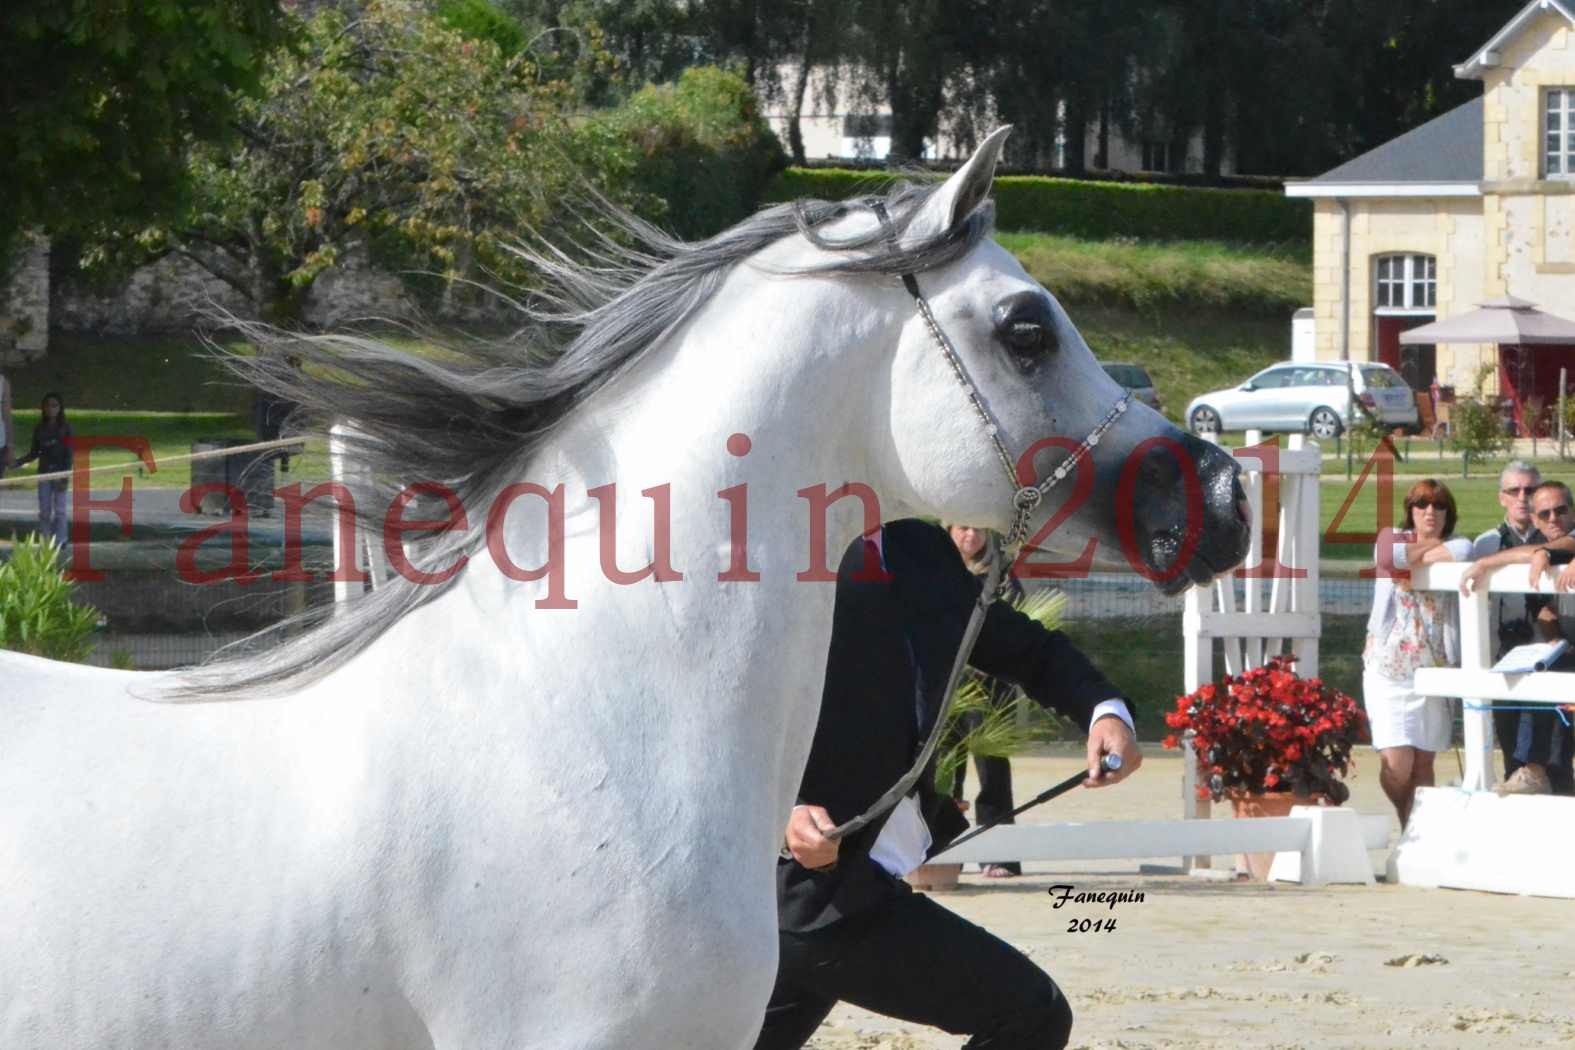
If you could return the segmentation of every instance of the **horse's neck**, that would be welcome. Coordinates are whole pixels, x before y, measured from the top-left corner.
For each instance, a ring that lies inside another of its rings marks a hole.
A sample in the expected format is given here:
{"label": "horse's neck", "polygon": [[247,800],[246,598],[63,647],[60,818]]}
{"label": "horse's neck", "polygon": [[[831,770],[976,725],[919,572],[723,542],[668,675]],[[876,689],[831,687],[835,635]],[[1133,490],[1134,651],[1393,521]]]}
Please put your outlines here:
{"label": "horse's neck", "polygon": [[[492,558],[477,555],[459,585],[418,614],[421,625],[405,644],[434,632],[480,632],[494,637],[500,677],[573,692],[633,739],[656,740],[671,754],[723,754],[731,775],[752,780],[761,820],[777,821],[796,789],[818,712],[835,590],[834,582],[799,579],[808,570],[825,577],[863,526],[863,506],[856,497],[839,501],[823,517],[799,491],[859,481],[881,487],[864,430],[881,363],[849,353],[830,356],[807,325],[772,341],[758,318],[699,319],[584,405],[525,470],[523,480],[564,491],[566,514],[561,595],[575,608],[551,608],[551,582],[507,580]],[[540,566],[549,558],[548,529],[540,499],[522,499],[502,529],[512,561],[522,567]],[[681,581],[621,584],[610,578],[602,559],[602,537],[616,523],[616,571],[637,572],[668,551]],[[670,523],[653,521],[653,501],[641,493],[665,486],[670,499]],[[616,514],[589,491],[616,484]],[[845,315],[838,339],[858,338],[857,321]],[[734,566],[733,543],[745,541],[746,566]],[[737,528],[735,506],[747,505],[747,535]],[[751,450],[741,456],[737,433],[748,436]]]}

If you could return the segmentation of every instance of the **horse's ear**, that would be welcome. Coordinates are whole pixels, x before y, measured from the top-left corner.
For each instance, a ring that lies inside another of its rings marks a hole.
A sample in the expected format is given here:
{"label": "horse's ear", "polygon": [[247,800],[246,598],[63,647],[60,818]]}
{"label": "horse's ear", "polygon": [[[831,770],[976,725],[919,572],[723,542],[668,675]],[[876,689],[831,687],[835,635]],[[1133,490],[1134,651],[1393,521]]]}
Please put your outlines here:
{"label": "horse's ear", "polygon": [[992,186],[996,166],[1011,125],[1003,125],[991,133],[977,148],[971,157],[935,192],[930,196],[906,228],[904,240],[927,240],[944,235],[973,212],[987,197]]}

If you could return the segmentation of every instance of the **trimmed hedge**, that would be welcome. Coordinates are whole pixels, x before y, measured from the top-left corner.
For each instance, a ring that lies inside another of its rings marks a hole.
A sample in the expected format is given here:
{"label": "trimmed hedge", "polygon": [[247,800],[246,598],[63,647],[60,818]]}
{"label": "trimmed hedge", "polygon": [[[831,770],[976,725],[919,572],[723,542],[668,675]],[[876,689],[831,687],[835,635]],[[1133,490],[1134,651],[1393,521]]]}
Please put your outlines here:
{"label": "trimmed hedge", "polygon": [[[1205,240],[1257,244],[1311,241],[1312,202],[1266,191],[1213,189],[1144,183],[1114,183],[1031,176],[1001,176],[994,181],[998,229],[1015,232],[1038,231],[1089,240],[1106,240],[1123,237],[1151,240]],[[838,200],[882,191],[899,176],[888,172],[791,168],[780,173],[767,189],[767,201],[776,202],[804,197]]]}

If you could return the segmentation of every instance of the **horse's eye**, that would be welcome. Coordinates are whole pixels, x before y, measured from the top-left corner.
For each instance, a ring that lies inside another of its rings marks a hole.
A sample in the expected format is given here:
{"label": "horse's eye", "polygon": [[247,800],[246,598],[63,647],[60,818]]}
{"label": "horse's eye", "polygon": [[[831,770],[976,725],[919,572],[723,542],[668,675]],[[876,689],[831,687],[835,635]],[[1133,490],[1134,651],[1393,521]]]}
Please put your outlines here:
{"label": "horse's eye", "polygon": [[1011,297],[997,305],[994,319],[997,338],[1003,343],[1018,366],[1025,369],[1032,368],[1055,350],[1057,344],[1054,313],[1047,298],[1041,294],[1023,293]]}
{"label": "horse's eye", "polygon": [[1045,329],[1040,323],[1029,321],[1018,321],[1009,324],[1003,334],[1006,342],[1014,350],[1020,353],[1034,353],[1042,348],[1045,338]]}

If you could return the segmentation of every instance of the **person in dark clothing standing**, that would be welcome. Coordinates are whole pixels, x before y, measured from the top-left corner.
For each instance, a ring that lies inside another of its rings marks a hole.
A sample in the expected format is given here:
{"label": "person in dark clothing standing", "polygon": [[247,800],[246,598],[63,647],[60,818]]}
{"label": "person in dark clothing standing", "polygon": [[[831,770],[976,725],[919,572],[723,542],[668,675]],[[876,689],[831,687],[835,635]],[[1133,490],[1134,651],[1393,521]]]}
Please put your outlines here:
{"label": "person in dark clothing standing", "polygon": [[[18,467],[38,459],[40,475],[70,470],[73,462],[73,453],[68,440],[74,435],[65,415],[62,396],[51,391],[41,401],[41,421],[33,428],[31,450],[17,461]],[[60,478],[38,482],[39,531],[64,550],[69,542],[69,518],[67,497],[70,479]]]}
{"label": "person in dark clothing standing", "polygon": [[12,398],[10,385],[4,374],[0,372],[0,478],[4,477],[7,468],[14,465],[16,455],[12,411]]}
{"label": "person in dark clothing standing", "polygon": [[[973,759],[980,787],[974,801],[974,816],[977,824],[1012,823],[1013,795],[1010,759],[1004,756],[974,754]],[[948,531],[970,571],[982,579],[988,572],[990,534],[986,530],[964,525],[950,525]],[[969,672],[986,692],[993,707],[1006,707],[1016,700],[1020,691],[1014,684],[971,671]],[[981,874],[988,878],[1014,877],[1021,874],[1021,863],[1010,861],[981,864]],[[997,599],[1017,607],[1024,596],[1022,585],[1014,576],[1005,575]],[[952,794],[955,799],[962,800],[965,793],[966,767],[966,762],[958,768]],[[970,732],[984,717],[976,712],[959,720],[961,733]]]}
{"label": "person in dark clothing standing", "polygon": [[[284,436],[285,425],[299,406],[297,402],[258,388],[254,393],[253,412],[256,438],[260,442],[275,441]],[[283,448],[275,454],[280,463],[280,470],[288,474],[290,466],[290,453]],[[299,356],[292,354],[286,356],[286,363],[291,367],[298,370],[302,368],[302,360]]]}
{"label": "person in dark clothing standing", "polygon": [[[907,772],[938,716],[951,665],[981,586],[941,527],[905,519],[851,545],[839,567],[832,635],[820,716],[777,870],[780,963],[756,1050],[801,1048],[838,1000],[971,1037],[968,1048],[1059,1050],[1069,1040],[1073,1014],[1057,983],[1015,948],[908,887],[901,877],[941,850],[967,826],[954,802],[934,789],[933,767],[923,772],[913,793],[867,826],[838,843],[824,833],[864,811]],[[1031,698],[1072,718],[1089,731],[1087,787],[1104,787],[1128,776],[1142,763],[1126,704],[1119,691],[1062,635],[999,602],[991,606],[969,662],[977,669],[1022,686]],[[1120,771],[1100,773],[1105,754],[1121,755]]]}

